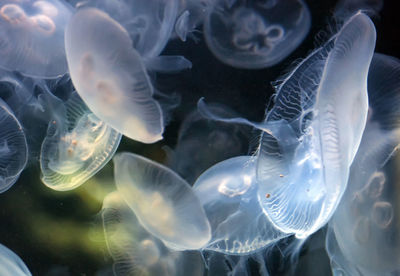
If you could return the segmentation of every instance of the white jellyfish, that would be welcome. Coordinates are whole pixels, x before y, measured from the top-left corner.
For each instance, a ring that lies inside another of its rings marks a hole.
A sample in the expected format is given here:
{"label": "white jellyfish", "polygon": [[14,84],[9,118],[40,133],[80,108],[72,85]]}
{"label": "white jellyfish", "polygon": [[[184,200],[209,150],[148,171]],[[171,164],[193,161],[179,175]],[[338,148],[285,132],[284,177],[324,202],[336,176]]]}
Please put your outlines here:
{"label": "white jellyfish", "polygon": [[25,264],[16,254],[6,247],[4,245],[0,244],[0,275],[7,275],[24,276],[28,276],[32,275],[29,270]]}
{"label": "white jellyfish", "polygon": [[117,188],[121,195],[129,206],[133,211],[144,228],[156,237],[162,240],[168,247],[179,250],[195,249],[199,249],[207,244],[211,236],[210,226],[206,216],[204,210],[195,194],[187,182],[171,170],[146,158],[130,153],[119,153],[114,158],[114,175]]}
{"label": "white jellyfish", "polygon": [[89,110],[76,93],[73,93],[70,98],[65,104],[61,101],[50,95],[40,95],[39,98],[43,105],[52,109],[52,118],[49,123],[46,137],[43,141],[41,149],[40,160],[40,165],[42,173],[42,180],[45,185],[55,190],[62,191],[74,189],[82,184],[106,165],[108,161],[112,158],[120,142],[121,135],[98,118]]}
{"label": "white jellyfish", "polygon": [[21,173],[25,167],[28,159],[28,148],[25,134],[19,120],[17,119],[12,111],[4,101],[0,98],[0,193],[4,192],[10,188],[18,179]]}
{"label": "white jellyfish", "polygon": [[95,8],[82,8],[72,17],[66,31],[66,48],[68,64],[72,81],[77,91],[93,113],[116,130],[129,138],[146,143],[152,143],[161,139],[164,128],[165,120],[160,104],[153,97],[154,89],[140,56],[132,46],[132,41],[124,28],[105,13]]}
{"label": "white jellyfish", "polygon": [[147,275],[152,276],[165,275],[176,276],[195,275],[199,276],[203,275],[204,268],[203,261],[199,252],[193,251],[187,251],[183,252],[170,250],[158,239],[152,235],[143,228],[133,212],[127,205],[118,192],[112,192],[105,197],[101,213],[103,222],[104,233],[106,240],[108,250],[114,261],[113,269],[115,275]]}
{"label": "white jellyfish", "polygon": [[303,40],[308,32],[311,24],[310,14],[306,5],[302,0],[258,1],[234,0],[215,0],[211,5],[204,21],[204,33],[208,47],[215,56],[221,61],[229,65],[240,68],[255,69],[263,68],[271,66],[279,62],[289,55]]}
{"label": "white jellyfish", "polygon": [[66,73],[68,69],[65,56],[64,41],[64,31],[72,13],[72,7],[63,1],[56,0],[52,1],[38,0],[19,1],[5,0],[0,0],[0,67],[10,71],[18,71],[27,76],[43,78],[55,78]]}
{"label": "white jellyfish", "polygon": [[380,54],[375,54],[370,67],[368,78],[368,88],[370,108],[366,127],[359,150],[352,166],[347,189],[329,225],[330,231],[327,237],[327,247],[334,273],[338,275],[397,275],[400,271],[399,257],[400,249],[399,177],[398,173],[399,159],[398,149],[400,145],[400,113],[398,107],[400,103],[400,63],[398,59]]}

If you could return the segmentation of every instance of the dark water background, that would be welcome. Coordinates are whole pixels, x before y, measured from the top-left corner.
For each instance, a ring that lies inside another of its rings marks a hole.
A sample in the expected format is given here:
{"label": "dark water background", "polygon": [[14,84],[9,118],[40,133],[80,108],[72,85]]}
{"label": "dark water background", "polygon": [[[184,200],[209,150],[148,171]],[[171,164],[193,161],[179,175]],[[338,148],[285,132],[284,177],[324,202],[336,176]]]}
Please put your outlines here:
{"label": "dark water background", "polygon": [[[11,249],[22,258],[34,275],[93,275],[100,270],[104,273],[110,272],[112,261],[108,254],[101,236],[101,226],[96,215],[101,209],[102,199],[106,193],[114,189],[112,179],[112,163],[108,164],[100,173],[79,188],[69,192],[55,192],[43,185],[40,180],[39,162],[32,164],[24,171],[16,184],[8,191],[0,195],[0,242]],[[321,30],[325,30],[330,18],[336,1],[330,0],[306,0],[312,15],[312,27],[304,42],[288,57],[276,66],[261,70],[241,70],[224,65],[215,58],[207,48],[201,34],[199,43],[174,41],[169,43],[163,54],[183,55],[193,62],[193,69],[176,75],[157,75],[157,84],[160,89],[178,92],[182,97],[182,103],[173,113],[164,135],[165,139],[152,145],[146,145],[124,138],[118,151],[129,151],[140,154],[162,163],[166,157],[163,146],[175,147],[180,126],[183,120],[196,106],[197,100],[204,96],[208,102],[216,102],[225,104],[247,118],[258,121],[263,118],[266,106],[273,91],[270,83],[284,73],[295,59],[306,57],[309,52],[315,48],[315,38]],[[400,17],[395,0],[387,0],[379,18],[374,20],[377,30],[377,38],[376,51],[400,58]],[[300,264],[296,275],[310,275],[311,268],[317,271],[317,275],[330,275],[329,261],[323,250],[311,251],[309,245],[318,242],[318,236],[307,243],[300,255]],[[271,261],[272,275],[282,275],[287,268],[278,259]]]}

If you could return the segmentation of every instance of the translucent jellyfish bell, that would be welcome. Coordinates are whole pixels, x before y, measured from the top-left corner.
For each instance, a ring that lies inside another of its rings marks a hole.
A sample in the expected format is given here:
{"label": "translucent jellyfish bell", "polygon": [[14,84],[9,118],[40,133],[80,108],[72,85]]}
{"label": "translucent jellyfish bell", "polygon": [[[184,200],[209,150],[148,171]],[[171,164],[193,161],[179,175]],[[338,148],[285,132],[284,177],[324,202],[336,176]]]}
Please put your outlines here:
{"label": "translucent jellyfish bell", "polygon": [[400,265],[399,261],[400,251],[400,190],[398,169],[400,158],[398,151],[400,144],[400,112],[398,107],[400,103],[400,59],[379,54],[375,54],[370,67],[368,79],[368,88],[370,108],[366,127],[359,150],[352,166],[347,189],[329,225],[331,231],[327,238],[327,248],[334,271],[342,271],[347,275],[396,275],[400,273]]}
{"label": "translucent jellyfish bell", "polygon": [[18,71],[25,75],[40,78],[55,78],[66,73],[68,69],[65,57],[64,38],[64,33],[65,27],[72,13],[72,7],[64,1],[55,0],[51,1],[39,0],[18,1],[6,0],[0,0],[0,67],[10,71]]}
{"label": "translucent jellyfish bell", "polygon": [[109,252],[114,260],[113,270],[115,275],[142,275],[157,276],[161,275],[180,276],[191,275],[202,276],[204,270],[203,261],[199,252],[187,251],[182,252],[170,250],[158,239],[144,229],[132,211],[126,204],[118,192],[113,192],[105,197],[101,214],[102,214],[104,232]]}
{"label": "translucent jellyfish bell", "polygon": [[271,66],[279,62],[289,55],[303,40],[309,30],[311,21],[310,14],[306,5],[302,0],[282,0],[278,1],[270,0],[266,1],[226,0],[215,0],[204,21],[204,33],[207,44],[209,48],[216,57],[223,62],[229,65],[240,68],[255,69]]}
{"label": "translucent jellyfish bell", "polygon": [[16,254],[6,247],[0,244],[0,275],[7,275],[24,276],[28,276],[32,275],[29,270],[26,266],[25,264]]}
{"label": "translucent jellyfish bell", "polygon": [[202,207],[198,199],[187,182],[180,178],[176,173],[165,167],[141,156],[129,153],[120,153],[113,158],[115,167],[114,174],[115,180],[118,190],[128,205],[135,213],[138,219],[144,228],[152,234],[163,241],[168,247],[180,250],[195,249],[199,249],[206,245],[211,236],[210,227],[209,223]]}
{"label": "translucent jellyfish bell", "polygon": [[[74,189],[82,184],[100,170],[113,156],[120,142],[121,135],[95,116],[85,105],[75,92],[66,103],[65,105],[60,101],[53,106],[53,117],[49,123],[47,133],[41,148],[40,163],[42,174],[42,180],[45,185],[55,190],[62,191]],[[45,103],[46,99],[41,95],[41,101]],[[52,101],[57,101],[54,99],[47,99],[47,102]]]}
{"label": "translucent jellyfish bell", "polygon": [[257,189],[255,163],[254,158],[250,156],[239,156],[221,162],[208,169],[198,178],[193,187],[194,191],[205,209],[207,217],[211,225],[212,237],[205,249],[216,251],[228,254],[248,254],[259,250],[278,241],[288,235],[275,228],[264,214],[262,209],[257,199]]}
{"label": "translucent jellyfish bell", "polygon": [[25,134],[20,123],[12,111],[4,101],[0,99],[0,193],[4,192],[7,190],[18,180],[19,176],[25,167],[28,159],[28,148]]}
{"label": "translucent jellyfish bell", "polygon": [[152,143],[161,139],[164,128],[164,120],[161,108],[158,102],[152,98],[154,90],[140,56],[132,46],[132,41],[124,28],[102,11],[92,8],[82,8],[71,19],[66,31],[66,48],[68,64],[72,81],[77,91],[93,113],[116,130],[129,138],[146,143]]}

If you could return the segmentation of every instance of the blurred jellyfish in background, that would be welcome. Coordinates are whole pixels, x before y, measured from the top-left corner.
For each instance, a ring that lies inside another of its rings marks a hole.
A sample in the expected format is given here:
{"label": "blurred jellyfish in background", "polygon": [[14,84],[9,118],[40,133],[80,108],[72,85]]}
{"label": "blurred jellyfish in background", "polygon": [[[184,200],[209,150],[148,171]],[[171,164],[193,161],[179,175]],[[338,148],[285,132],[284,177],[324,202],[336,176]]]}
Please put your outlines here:
{"label": "blurred jellyfish in background", "polygon": [[161,165],[143,157],[130,153],[118,153],[114,158],[114,176],[117,188],[121,195],[128,205],[134,212],[143,227],[156,237],[160,239],[170,248],[180,250],[200,249],[206,245],[210,239],[211,235],[210,226],[202,206],[189,184],[173,171]]}
{"label": "blurred jellyfish in background", "polygon": [[104,233],[109,252],[114,261],[113,269],[115,275],[140,275],[159,276],[157,275],[184,276],[189,275],[202,276],[204,271],[203,261],[199,252],[193,251],[187,251],[183,252],[177,251],[172,251],[164,245],[162,241],[153,236],[143,228],[134,214],[126,204],[118,192],[114,192],[109,194],[105,197],[101,213],[103,221]]}
{"label": "blurred jellyfish in background", "polygon": [[398,148],[400,144],[400,62],[397,58],[375,53],[369,72],[368,81],[369,103],[370,107],[367,124],[359,150],[352,166],[348,187],[329,225],[331,229],[327,237],[327,249],[330,256],[334,275],[397,275],[400,271],[400,191],[398,166],[399,162]]}
{"label": "blurred jellyfish in background", "polygon": [[66,30],[66,48],[68,64],[72,81],[77,91],[93,113],[116,130],[129,138],[145,143],[153,143],[161,139],[165,124],[166,114],[163,114],[160,103],[153,98],[154,89],[140,55],[132,46],[132,41],[124,28],[105,13],[95,8],[81,8],[72,18]]}
{"label": "blurred jellyfish in background", "polygon": [[1,244],[0,245],[0,275],[4,275],[5,276],[9,275],[16,276],[28,276],[32,275],[29,270],[24,263],[16,254],[6,247]]}
{"label": "blurred jellyfish in background", "polygon": [[221,162],[208,169],[198,178],[193,187],[194,191],[204,208],[208,219],[211,225],[212,237],[205,249],[230,254],[236,254],[240,255],[253,253],[289,235],[277,230],[264,214],[262,209],[257,199],[257,192],[258,186],[256,180],[255,159],[250,156],[239,156]]}
{"label": "blurred jellyfish in background", "polygon": [[307,5],[301,0],[269,0],[265,1],[257,0],[253,1],[243,0],[215,0],[210,8],[204,21],[204,33],[207,44],[212,53],[222,62],[237,68],[256,69],[268,67],[278,63],[289,55],[292,51],[298,47],[308,33],[311,23],[311,18]]}
{"label": "blurred jellyfish in background", "polygon": [[0,3],[0,67],[7,70],[12,71],[16,70],[27,76],[42,78],[55,78],[64,74],[68,71],[65,55],[64,40],[64,31],[72,13],[72,7],[64,1],[55,0],[51,1],[34,0],[20,1],[2,0]]}
{"label": "blurred jellyfish in background", "polygon": [[74,189],[82,184],[100,170],[113,156],[118,146],[121,139],[121,135],[96,117],[86,106],[77,94],[73,93],[70,98],[65,104],[60,100],[53,96],[44,94],[39,96],[39,100],[53,112],[52,117],[48,125],[47,135],[44,140],[41,148],[40,163],[42,175],[42,180],[45,185],[55,190],[64,191]]}
{"label": "blurred jellyfish in background", "polygon": [[[177,144],[174,150],[167,148],[168,163],[169,167],[186,180],[189,184],[193,184],[200,174],[213,165],[217,163],[235,156],[249,153],[250,128],[242,125],[229,125],[215,121],[206,119],[195,108],[185,119],[180,127]],[[235,112],[226,106],[217,104],[210,104],[209,107],[214,113],[223,116],[236,116]]]}
{"label": "blurred jellyfish in background", "polygon": [[28,148],[25,134],[20,123],[6,103],[0,98],[0,193],[4,192],[7,190],[18,180],[19,176],[25,167],[28,159]]}

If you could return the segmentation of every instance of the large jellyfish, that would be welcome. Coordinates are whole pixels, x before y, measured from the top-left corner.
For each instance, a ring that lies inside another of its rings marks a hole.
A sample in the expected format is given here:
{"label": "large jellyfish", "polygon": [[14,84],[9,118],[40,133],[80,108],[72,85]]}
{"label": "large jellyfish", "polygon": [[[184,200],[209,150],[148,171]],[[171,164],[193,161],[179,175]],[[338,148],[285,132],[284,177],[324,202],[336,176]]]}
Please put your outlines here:
{"label": "large jellyfish", "polygon": [[105,13],[95,8],[82,8],[71,19],[66,31],[66,48],[68,64],[72,81],[77,91],[93,113],[116,130],[129,138],[146,143],[152,143],[161,139],[164,128],[165,120],[159,103],[152,98],[154,90],[140,56],[132,46],[132,41],[124,28]]}
{"label": "large jellyfish", "polygon": [[204,270],[203,261],[199,252],[189,251],[182,252],[170,250],[158,239],[144,229],[132,211],[126,204],[118,192],[113,192],[106,196],[103,203],[102,213],[104,232],[108,249],[114,261],[113,269],[115,275],[151,275],[156,276],[163,275],[178,276],[193,275],[202,276]]}
{"label": "large jellyfish", "polygon": [[120,193],[128,205],[135,213],[138,219],[144,228],[152,234],[163,241],[168,247],[179,250],[194,249],[199,249],[207,244],[211,236],[210,226],[202,206],[188,183],[171,170],[146,158],[130,153],[119,153],[114,158],[114,175],[117,188]]}
{"label": "large jellyfish", "polygon": [[166,45],[172,33],[178,10],[179,4],[179,0],[159,0],[155,1],[141,0],[116,0],[112,1],[106,0],[90,0],[88,1],[83,1],[79,6],[83,7],[90,6],[101,10],[105,12],[124,27],[129,34],[133,42],[132,46],[136,49],[141,56],[145,58],[158,56],[162,51]]}
{"label": "large jellyfish", "polygon": [[0,245],[0,275],[28,276],[32,275],[29,270],[25,264],[16,254],[6,247],[1,244]]}
{"label": "large jellyfish", "polygon": [[[372,22],[364,13],[357,13],[344,23],[340,31],[323,46],[312,53],[295,68],[277,88],[274,106],[267,115],[265,122],[259,124],[250,122],[242,118],[216,119],[224,121],[250,124],[264,131],[260,144],[257,162],[258,198],[266,214],[274,225],[283,232],[296,234],[297,238],[304,238],[316,231],[328,221],[335,210],[346,187],[350,166],[357,151],[366,122],[368,106],[367,87],[367,75],[375,44],[376,33]],[[198,107],[207,116],[216,118],[206,107],[201,100]]]}
{"label": "large jellyfish", "polygon": [[215,0],[204,21],[204,33],[208,47],[217,58],[223,62],[229,65],[240,68],[255,69],[271,66],[279,62],[289,55],[302,41],[309,30],[311,21],[309,11],[303,0],[270,0],[264,1],[258,0],[254,1],[242,0]]}
{"label": "large jellyfish", "polygon": [[375,54],[371,64],[368,79],[368,88],[370,108],[366,127],[359,150],[352,166],[347,189],[329,225],[331,229],[327,239],[327,247],[331,260],[334,273],[340,275],[397,275],[400,271],[400,192],[399,175],[398,171],[399,159],[398,149],[400,145],[400,60],[380,54]]}
{"label": "large jellyfish", "polygon": [[194,190],[205,210],[211,226],[212,235],[211,239],[205,248],[211,250],[229,254],[236,254],[240,255],[252,253],[274,243],[289,235],[276,229],[264,214],[262,209],[257,199],[257,191],[258,187],[256,180],[255,159],[250,156],[239,156],[221,162],[215,165],[206,171],[198,178],[193,187]]}
{"label": "large jellyfish", "polygon": [[74,189],[82,184],[101,169],[113,156],[120,142],[121,135],[95,116],[86,106],[76,93],[73,93],[70,98],[65,104],[61,101],[50,95],[43,95],[39,96],[44,106],[48,106],[52,111],[52,118],[48,126],[47,135],[42,143],[40,159],[40,163],[42,174],[42,180],[45,185],[55,190],[62,191]]}
{"label": "large jellyfish", "polygon": [[28,157],[28,148],[25,134],[20,123],[6,103],[0,98],[0,193],[4,192],[10,188],[17,180],[22,171],[26,165]]}
{"label": "large jellyfish", "polygon": [[65,56],[64,39],[64,31],[72,13],[72,7],[64,1],[54,0],[55,1],[36,0],[17,1],[7,0],[0,0],[0,67],[10,71],[18,71],[25,75],[34,77],[45,78],[55,78],[66,73],[68,69]]}

